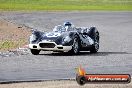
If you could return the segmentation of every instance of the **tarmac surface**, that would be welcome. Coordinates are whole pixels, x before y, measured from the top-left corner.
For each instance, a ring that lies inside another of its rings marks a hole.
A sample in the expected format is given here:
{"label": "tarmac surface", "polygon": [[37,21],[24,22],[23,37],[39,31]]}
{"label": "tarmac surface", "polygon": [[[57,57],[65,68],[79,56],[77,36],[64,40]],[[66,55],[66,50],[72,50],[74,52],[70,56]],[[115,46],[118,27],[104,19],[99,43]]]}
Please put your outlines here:
{"label": "tarmac surface", "polygon": [[42,51],[39,56],[38,54],[37,56],[31,54],[7,56],[8,57],[0,57],[0,82],[17,81],[21,81],[42,80],[46,80],[67,79],[74,79],[76,75],[75,76],[76,72],[75,68],[76,68],[80,65],[86,69],[87,73],[94,74],[126,74],[130,74],[132,75],[132,25],[132,12],[80,12],[74,11],[76,12],[0,12],[0,19],[4,19],[14,23],[26,26],[43,31],[52,31],[53,27],[56,25],[61,24],[65,21],[70,21],[76,26],[82,27],[85,26],[85,27],[96,26],[100,33],[100,49],[98,53],[96,54],[91,54],[88,52],[83,52],[82,51],[80,55],[69,55],[66,53],[63,54],[61,53],[44,52]]}

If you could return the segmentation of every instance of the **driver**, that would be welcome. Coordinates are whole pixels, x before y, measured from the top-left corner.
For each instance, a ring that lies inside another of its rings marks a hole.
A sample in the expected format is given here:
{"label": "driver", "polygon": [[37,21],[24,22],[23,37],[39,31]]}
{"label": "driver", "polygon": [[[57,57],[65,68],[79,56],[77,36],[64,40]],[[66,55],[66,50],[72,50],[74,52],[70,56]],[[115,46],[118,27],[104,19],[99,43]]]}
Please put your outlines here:
{"label": "driver", "polygon": [[66,22],[63,24],[67,31],[70,30],[72,30],[72,23],[70,22]]}

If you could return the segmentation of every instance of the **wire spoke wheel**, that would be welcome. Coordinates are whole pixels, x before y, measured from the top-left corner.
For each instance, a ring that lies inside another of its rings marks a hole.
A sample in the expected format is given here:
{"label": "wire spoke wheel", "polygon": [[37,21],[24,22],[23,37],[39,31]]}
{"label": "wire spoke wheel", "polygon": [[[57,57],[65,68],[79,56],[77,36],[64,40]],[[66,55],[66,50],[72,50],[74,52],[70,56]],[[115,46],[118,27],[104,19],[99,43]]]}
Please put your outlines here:
{"label": "wire spoke wheel", "polygon": [[90,51],[92,53],[96,53],[99,49],[99,33],[95,33],[94,42],[94,43]]}
{"label": "wire spoke wheel", "polygon": [[99,47],[99,43],[96,42],[94,45],[96,51],[98,51]]}
{"label": "wire spoke wheel", "polygon": [[78,43],[78,39],[76,38],[75,37],[73,45],[73,49],[74,53],[78,53],[79,45]]}
{"label": "wire spoke wheel", "polygon": [[75,35],[73,41],[72,49],[69,51],[71,55],[72,54],[79,54],[80,50],[80,46],[79,39],[77,35]]}

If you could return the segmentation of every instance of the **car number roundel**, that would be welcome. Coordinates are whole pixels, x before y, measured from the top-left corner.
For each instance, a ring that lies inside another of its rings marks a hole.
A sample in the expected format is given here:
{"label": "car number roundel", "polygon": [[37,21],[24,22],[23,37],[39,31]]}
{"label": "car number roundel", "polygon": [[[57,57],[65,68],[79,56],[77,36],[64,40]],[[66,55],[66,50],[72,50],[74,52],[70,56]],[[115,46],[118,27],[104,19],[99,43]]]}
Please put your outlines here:
{"label": "car number roundel", "polygon": [[45,35],[48,37],[57,37],[61,35],[60,33],[49,33]]}

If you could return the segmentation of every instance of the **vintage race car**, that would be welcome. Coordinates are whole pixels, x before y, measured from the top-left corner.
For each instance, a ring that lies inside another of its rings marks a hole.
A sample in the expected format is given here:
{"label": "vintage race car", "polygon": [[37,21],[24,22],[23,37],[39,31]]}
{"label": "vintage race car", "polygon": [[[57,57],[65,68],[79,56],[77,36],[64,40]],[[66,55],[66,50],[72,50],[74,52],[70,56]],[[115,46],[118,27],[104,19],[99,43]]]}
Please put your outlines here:
{"label": "vintage race car", "polygon": [[77,27],[73,26],[70,22],[67,22],[62,25],[55,26],[55,27],[52,32],[43,32],[35,30],[33,30],[31,37],[30,35],[29,43],[30,41],[29,45],[29,49],[30,49],[32,54],[34,55],[38,55],[41,50],[46,51],[67,52],[69,52],[73,54],[79,54],[80,51],[90,51],[92,53],[96,53],[99,49],[99,33],[97,29],[95,28],[97,27],[89,27],[91,28],[85,27]]}

